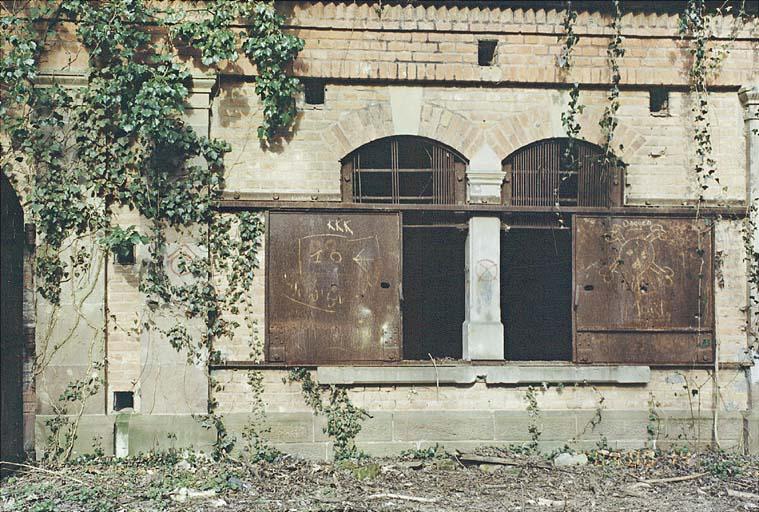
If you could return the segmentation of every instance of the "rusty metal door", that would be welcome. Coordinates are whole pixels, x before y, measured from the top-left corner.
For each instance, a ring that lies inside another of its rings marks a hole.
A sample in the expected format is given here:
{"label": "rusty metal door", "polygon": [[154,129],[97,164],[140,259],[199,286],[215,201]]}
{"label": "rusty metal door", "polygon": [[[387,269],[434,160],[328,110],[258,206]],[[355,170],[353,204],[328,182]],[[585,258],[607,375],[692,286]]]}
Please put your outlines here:
{"label": "rusty metal door", "polygon": [[401,240],[400,219],[398,213],[328,213],[272,212],[269,216],[267,274],[268,335],[267,350],[268,360],[293,364],[313,364],[400,360],[401,315],[400,308],[401,265],[400,258]]}
{"label": "rusty metal door", "polygon": [[24,228],[23,213],[17,197],[6,176],[0,173],[0,298],[0,460],[9,462],[21,460],[23,453],[22,364],[23,350],[23,329],[22,316]]}
{"label": "rusty metal door", "polygon": [[659,364],[666,365],[711,363],[714,356],[714,329],[712,267],[712,228],[708,221],[682,218],[577,216],[574,222],[574,273],[575,357],[578,362]]}

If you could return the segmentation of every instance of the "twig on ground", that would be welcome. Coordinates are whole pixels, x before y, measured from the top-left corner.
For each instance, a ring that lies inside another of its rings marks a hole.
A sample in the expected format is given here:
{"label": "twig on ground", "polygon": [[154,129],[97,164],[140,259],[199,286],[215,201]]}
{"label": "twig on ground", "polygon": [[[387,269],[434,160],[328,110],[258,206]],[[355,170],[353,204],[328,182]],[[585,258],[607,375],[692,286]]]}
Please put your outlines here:
{"label": "twig on ground", "polygon": [[727,490],[727,494],[732,497],[736,497],[738,498],[751,500],[755,500],[759,501],[759,495],[753,493],[735,490],[728,488]]}
{"label": "twig on ground", "polygon": [[63,473],[59,471],[54,471],[39,467],[31,465],[0,460],[0,466],[5,465],[10,465],[23,468],[56,476],[60,478],[64,478],[75,482],[81,485],[86,485],[84,481],[80,480],[69,475]]}
{"label": "twig on ground", "polygon": [[435,498],[429,498],[404,495],[389,493],[380,493],[368,496],[367,499],[398,499],[408,501],[423,503],[436,503],[438,500]]}
{"label": "twig on ground", "polygon": [[460,454],[459,458],[463,463],[491,464],[513,466],[523,467],[526,466],[531,466],[543,468],[550,468],[551,464],[527,460],[520,460],[502,457],[484,456],[465,454]]}
{"label": "twig on ground", "polygon": [[655,479],[640,479],[640,483],[641,482],[649,484],[668,483],[678,482],[698,479],[708,474],[709,473],[703,472],[694,474],[676,477],[665,478]]}

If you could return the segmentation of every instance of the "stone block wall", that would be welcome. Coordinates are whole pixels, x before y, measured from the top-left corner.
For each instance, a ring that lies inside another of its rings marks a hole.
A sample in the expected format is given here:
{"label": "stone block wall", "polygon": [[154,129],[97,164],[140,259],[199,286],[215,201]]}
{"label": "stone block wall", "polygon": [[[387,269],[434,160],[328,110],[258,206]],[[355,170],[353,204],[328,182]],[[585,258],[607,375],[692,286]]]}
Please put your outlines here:
{"label": "stone block wall", "polygon": [[[711,442],[713,421],[712,382],[703,370],[652,370],[648,384],[619,386],[604,384],[550,384],[532,387],[539,410],[533,417],[527,409],[527,386],[496,386],[478,382],[468,385],[445,384],[353,386],[348,389],[351,401],[371,414],[356,440],[360,448],[374,455],[396,454],[405,449],[422,448],[438,443],[449,449],[469,449],[484,445],[523,445],[532,440],[528,428],[534,423],[540,433],[540,449],[548,451],[568,445],[577,449],[592,448],[603,444],[620,449],[650,446],[701,448]],[[299,385],[282,383],[287,372],[261,369],[263,373],[264,389],[262,397],[266,404],[266,426],[272,429],[267,436],[279,449],[311,456],[331,456],[331,440],[324,435],[325,420],[323,416],[315,416],[304,401]],[[748,421],[745,408],[748,390],[743,370],[726,370],[720,373],[720,402],[718,406],[718,438],[723,448],[742,449],[747,441],[744,434],[744,422]],[[252,393],[245,371],[225,370],[213,373],[222,388],[214,395],[219,403],[219,412],[231,421],[235,431],[251,418]],[[311,375],[318,381],[317,371]]]}

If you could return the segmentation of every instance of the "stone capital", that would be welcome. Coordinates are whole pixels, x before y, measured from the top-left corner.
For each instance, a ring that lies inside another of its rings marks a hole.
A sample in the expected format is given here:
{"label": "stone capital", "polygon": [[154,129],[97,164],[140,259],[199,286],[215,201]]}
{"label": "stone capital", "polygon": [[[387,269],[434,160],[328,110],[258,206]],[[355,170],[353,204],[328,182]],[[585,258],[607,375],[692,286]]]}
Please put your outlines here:
{"label": "stone capital", "polygon": [[504,177],[500,159],[494,151],[489,145],[483,144],[478,150],[470,162],[467,171],[467,198],[469,203],[500,203],[501,199],[501,187]]}
{"label": "stone capital", "polygon": [[189,93],[187,100],[187,106],[192,109],[210,109],[211,105],[211,98],[213,97],[214,87],[217,81],[215,76],[197,75],[192,77],[192,80],[189,89]]}
{"label": "stone capital", "polygon": [[745,86],[740,89],[738,93],[739,98],[744,108],[744,118],[746,121],[753,120],[759,120],[759,85],[752,85],[750,86]]}
{"label": "stone capital", "polygon": [[192,81],[190,89],[191,93],[196,94],[211,94],[214,87],[218,79],[214,76],[202,75],[192,75]]}

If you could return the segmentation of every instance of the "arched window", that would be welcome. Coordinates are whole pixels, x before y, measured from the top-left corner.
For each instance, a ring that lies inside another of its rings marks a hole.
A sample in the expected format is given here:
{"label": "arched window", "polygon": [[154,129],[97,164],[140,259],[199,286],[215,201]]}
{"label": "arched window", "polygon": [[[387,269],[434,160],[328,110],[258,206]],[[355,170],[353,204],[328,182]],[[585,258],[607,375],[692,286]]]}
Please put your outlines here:
{"label": "arched window", "polygon": [[622,204],[622,176],[623,164],[615,157],[607,158],[602,148],[586,141],[576,140],[571,143],[569,138],[555,138],[534,142],[515,151],[503,161],[505,176],[502,195],[505,204],[516,206],[563,206],[608,207]]}
{"label": "arched window", "polygon": [[348,202],[407,204],[411,203],[430,204],[454,204],[463,202],[465,195],[465,179],[466,160],[452,149],[432,140],[415,136],[396,136],[375,140],[357,149],[342,160],[342,185],[343,199]]}

